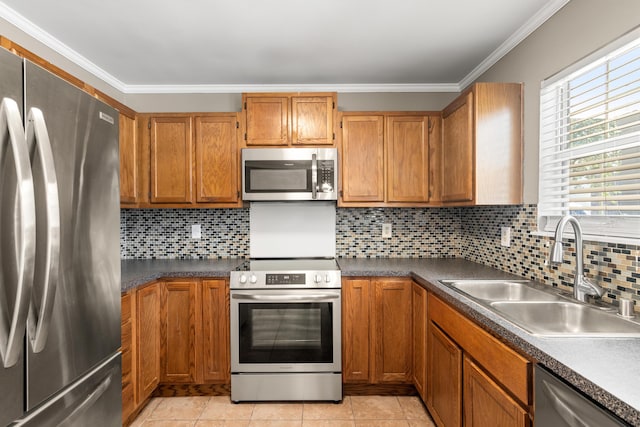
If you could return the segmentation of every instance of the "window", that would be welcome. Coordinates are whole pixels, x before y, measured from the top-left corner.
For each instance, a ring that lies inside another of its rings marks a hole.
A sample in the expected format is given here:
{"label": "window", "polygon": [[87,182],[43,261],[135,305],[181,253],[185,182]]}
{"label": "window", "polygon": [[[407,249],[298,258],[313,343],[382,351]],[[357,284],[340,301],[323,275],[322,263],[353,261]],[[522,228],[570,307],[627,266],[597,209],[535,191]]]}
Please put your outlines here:
{"label": "window", "polygon": [[540,154],[538,224],[541,231],[553,231],[561,216],[568,214],[578,217],[585,234],[640,239],[640,30],[636,30],[542,83],[540,105]]}

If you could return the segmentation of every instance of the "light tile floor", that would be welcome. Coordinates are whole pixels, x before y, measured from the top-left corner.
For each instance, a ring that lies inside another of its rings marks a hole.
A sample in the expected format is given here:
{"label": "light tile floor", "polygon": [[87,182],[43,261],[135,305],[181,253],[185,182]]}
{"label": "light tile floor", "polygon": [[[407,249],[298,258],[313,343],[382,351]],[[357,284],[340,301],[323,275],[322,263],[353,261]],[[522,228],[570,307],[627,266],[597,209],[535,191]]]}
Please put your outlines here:
{"label": "light tile floor", "polygon": [[346,396],[340,404],[311,402],[297,403],[231,403],[228,396],[203,397],[182,397],[154,398],[132,424],[132,427],[357,427],[435,427],[420,398],[415,396]]}

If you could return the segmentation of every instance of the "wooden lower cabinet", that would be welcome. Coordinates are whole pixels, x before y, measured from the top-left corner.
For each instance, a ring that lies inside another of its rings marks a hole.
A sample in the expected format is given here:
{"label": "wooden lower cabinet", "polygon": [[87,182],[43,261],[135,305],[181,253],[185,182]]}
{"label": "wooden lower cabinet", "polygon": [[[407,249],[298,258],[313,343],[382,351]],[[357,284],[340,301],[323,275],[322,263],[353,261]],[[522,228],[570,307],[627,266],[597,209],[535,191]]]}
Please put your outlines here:
{"label": "wooden lower cabinet", "polygon": [[431,324],[428,329],[427,375],[428,379],[426,404],[434,420],[439,427],[446,426],[462,426],[462,350],[435,325]]}
{"label": "wooden lower cabinet", "polygon": [[136,290],[136,321],[137,325],[136,332],[136,358],[137,374],[136,378],[137,384],[136,405],[143,403],[154,391],[160,381],[160,347],[161,343],[160,334],[160,283],[156,282],[145,286]]}
{"label": "wooden lower cabinet", "polygon": [[464,426],[483,427],[529,427],[529,417],[527,412],[497,384],[477,365],[465,355],[463,364]]}
{"label": "wooden lower cabinet", "polygon": [[412,280],[403,278],[379,278],[373,279],[361,278],[342,280],[343,304],[343,379],[344,383],[365,384],[412,384],[412,358],[411,354],[412,344],[411,314]]}
{"label": "wooden lower cabinet", "polygon": [[428,341],[427,346],[427,407],[439,427],[463,426],[468,427],[530,427],[532,418],[532,362],[522,356],[474,323],[435,295],[429,294],[427,302],[428,323],[427,328]]}
{"label": "wooden lower cabinet", "polygon": [[123,425],[127,425],[141,409],[159,385],[182,385],[221,384],[226,387],[230,381],[229,324],[229,285],[226,279],[165,279],[132,290],[122,295],[122,379]]}
{"label": "wooden lower cabinet", "polygon": [[412,359],[413,383],[422,399],[426,402],[426,384],[427,380],[426,367],[427,337],[427,291],[421,286],[413,282],[412,291],[412,326],[413,346]]}
{"label": "wooden lower cabinet", "polygon": [[194,281],[185,281],[172,280],[162,282],[161,293],[161,304],[160,308],[161,318],[160,326],[161,346],[161,371],[160,382],[167,383],[195,383],[197,379],[197,373],[196,369],[199,350],[199,333],[201,322],[200,282]]}
{"label": "wooden lower cabinet", "polygon": [[220,280],[202,280],[202,354],[203,382],[208,383],[230,383],[230,376],[229,301],[229,282],[220,278]]}

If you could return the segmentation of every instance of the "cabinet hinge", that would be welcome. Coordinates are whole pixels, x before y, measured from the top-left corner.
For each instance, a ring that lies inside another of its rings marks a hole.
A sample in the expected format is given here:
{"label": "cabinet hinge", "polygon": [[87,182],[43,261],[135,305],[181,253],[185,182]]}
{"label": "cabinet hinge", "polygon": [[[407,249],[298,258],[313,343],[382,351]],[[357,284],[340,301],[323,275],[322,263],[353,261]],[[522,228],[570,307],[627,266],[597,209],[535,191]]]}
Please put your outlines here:
{"label": "cabinet hinge", "polygon": [[337,139],[336,138],[335,131],[333,134],[333,140]]}
{"label": "cabinet hinge", "polygon": [[237,120],[236,125],[237,130],[239,127],[239,123]]}
{"label": "cabinet hinge", "polygon": [[428,132],[430,133],[432,130],[432,123],[430,118],[428,118]]}
{"label": "cabinet hinge", "polygon": [[240,196],[240,191],[237,191],[237,197],[239,200]]}
{"label": "cabinet hinge", "polygon": [[341,130],[343,127],[343,123],[341,120],[340,125]]}
{"label": "cabinet hinge", "polygon": [[149,119],[148,124],[148,129],[151,129],[151,122]]}
{"label": "cabinet hinge", "polygon": [[332,102],[332,109],[335,109],[335,102]]}
{"label": "cabinet hinge", "polygon": [[244,107],[245,111],[247,108],[247,104],[248,103],[244,102]]}
{"label": "cabinet hinge", "polygon": [[341,198],[342,196],[343,198],[343,192],[341,189],[339,193]]}
{"label": "cabinet hinge", "polygon": [[244,140],[247,141],[247,133],[244,133]]}

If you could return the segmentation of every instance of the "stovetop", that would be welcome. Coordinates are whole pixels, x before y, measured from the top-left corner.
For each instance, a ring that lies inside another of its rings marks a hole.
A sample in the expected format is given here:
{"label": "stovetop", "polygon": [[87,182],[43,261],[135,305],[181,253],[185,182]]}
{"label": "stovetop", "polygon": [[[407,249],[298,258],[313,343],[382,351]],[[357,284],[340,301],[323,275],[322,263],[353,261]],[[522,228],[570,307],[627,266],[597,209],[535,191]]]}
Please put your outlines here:
{"label": "stovetop", "polygon": [[341,288],[341,274],[335,258],[301,258],[299,259],[254,259],[246,261],[230,273],[230,289],[278,289],[301,288]]}

